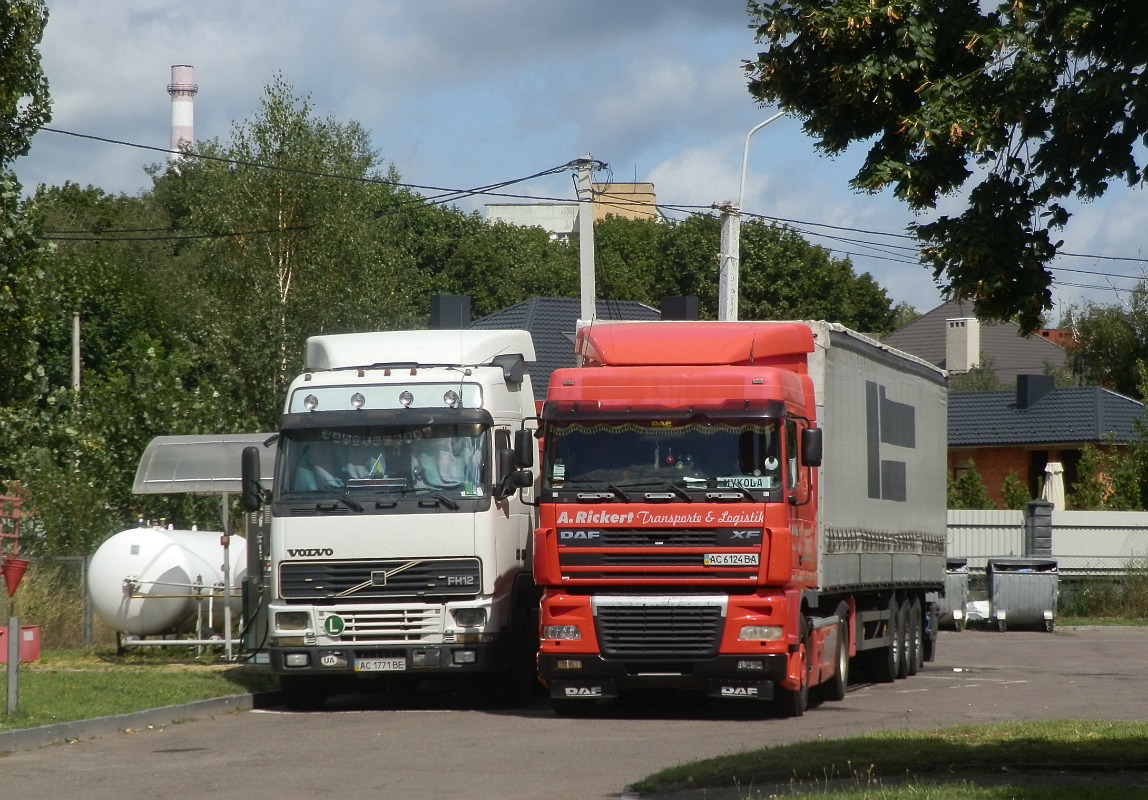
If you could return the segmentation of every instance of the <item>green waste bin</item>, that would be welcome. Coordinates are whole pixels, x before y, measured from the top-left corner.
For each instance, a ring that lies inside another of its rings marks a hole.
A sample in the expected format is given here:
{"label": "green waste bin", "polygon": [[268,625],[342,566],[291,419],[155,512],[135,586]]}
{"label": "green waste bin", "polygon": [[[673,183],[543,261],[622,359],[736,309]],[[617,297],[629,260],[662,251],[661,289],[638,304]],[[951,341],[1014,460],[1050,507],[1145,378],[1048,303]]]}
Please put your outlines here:
{"label": "green waste bin", "polygon": [[1058,566],[1056,561],[1051,559],[1019,558],[989,558],[986,567],[986,579],[990,608],[990,617],[999,631],[1005,631],[1009,625],[1042,626],[1051,633],[1054,629],[1058,592]]}

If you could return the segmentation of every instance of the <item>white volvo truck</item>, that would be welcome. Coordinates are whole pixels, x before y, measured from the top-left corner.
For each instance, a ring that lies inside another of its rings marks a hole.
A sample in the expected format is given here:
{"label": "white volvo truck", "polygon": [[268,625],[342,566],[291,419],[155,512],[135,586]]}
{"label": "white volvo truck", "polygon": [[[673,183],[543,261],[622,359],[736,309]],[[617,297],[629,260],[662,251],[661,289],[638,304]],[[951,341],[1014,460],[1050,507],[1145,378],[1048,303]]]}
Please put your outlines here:
{"label": "white volvo truck", "polygon": [[[316,336],[307,340],[304,371],[290,385],[278,434],[265,448],[248,448],[243,455],[244,509],[270,513],[263,596],[268,598],[267,654],[288,708],[315,709],[336,693],[417,683],[420,678],[489,674],[508,700],[524,699],[536,685],[537,595],[531,575],[530,544],[535,517],[529,504],[536,442],[521,432],[523,418],[534,416],[536,407],[526,364],[536,357],[527,331],[421,330]],[[276,465],[270,493],[258,483],[259,462],[273,448]]]}

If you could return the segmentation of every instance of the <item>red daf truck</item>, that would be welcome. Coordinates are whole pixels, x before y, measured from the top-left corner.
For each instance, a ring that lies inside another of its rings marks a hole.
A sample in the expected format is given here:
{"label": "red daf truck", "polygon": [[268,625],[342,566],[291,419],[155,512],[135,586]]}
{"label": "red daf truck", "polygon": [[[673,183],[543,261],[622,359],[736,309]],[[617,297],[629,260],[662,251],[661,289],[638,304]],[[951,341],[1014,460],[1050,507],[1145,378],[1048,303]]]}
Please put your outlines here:
{"label": "red daf truck", "polygon": [[813,689],[826,700],[844,698],[852,661],[863,661],[875,680],[888,682],[915,673],[932,655],[936,634],[926,593],[943,591],[946,523],[946,385],[942,370],[836,324],[821,322],[656,322],[598,324],[579,330],[575,345],[580,367],[554,371],[541,417],[542,461],[539,524],[534,541],[534,580],[542,588],[539,671],[558,714],[576,715],[633,687],[691,690],[718,697],[774,701],[784,715],[801,715]]}

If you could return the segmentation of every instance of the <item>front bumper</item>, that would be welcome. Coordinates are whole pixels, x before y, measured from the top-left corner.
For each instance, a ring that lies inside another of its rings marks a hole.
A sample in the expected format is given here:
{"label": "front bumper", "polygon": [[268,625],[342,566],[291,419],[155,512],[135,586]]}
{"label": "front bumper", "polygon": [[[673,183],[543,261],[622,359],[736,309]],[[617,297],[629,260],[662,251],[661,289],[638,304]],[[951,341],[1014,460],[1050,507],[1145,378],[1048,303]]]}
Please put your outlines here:
{"label": "front bumper", "polygon": [[505,667],[507,645],[503,642],[489,643],[463,644],[380,646],[346,645],[303,646],[273,646],[268,648],[269,661],[272,672],[281,675],[337,675],[369,678],[426,677],[437,675],[492,672]]}
{"label": "front bumper", "polygon": [[783,654],[718,656],[712,659],[673,663],[608,661],[595,654],[572,654],[566,655],[540,654],[538,667],[540,678],[547,684],[551,697],[558,699],[583,699],[614,698],[621,690],[641,688],[698,691],[713,697],[767,700],[772,699],[774,683],[786,678],[787,656]]}

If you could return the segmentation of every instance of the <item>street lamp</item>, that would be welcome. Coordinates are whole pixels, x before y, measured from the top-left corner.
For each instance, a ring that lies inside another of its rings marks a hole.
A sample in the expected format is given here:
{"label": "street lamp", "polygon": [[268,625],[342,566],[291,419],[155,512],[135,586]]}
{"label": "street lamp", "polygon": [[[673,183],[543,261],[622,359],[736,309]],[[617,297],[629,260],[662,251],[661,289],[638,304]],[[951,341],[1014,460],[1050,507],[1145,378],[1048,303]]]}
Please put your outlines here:
{"label": "street lamp", "polygon": [[736,321],[738,317],[738,274],[740,258],[740,215],[745,183],[750,140],[756,132],[784,116],[786,112],[779,112],[753,127],[747,134],[744,145],[739,190],[736,203],[727,203],[717,206],[722,213],[722,223],[721,230],[718,311],[718,320]]}

